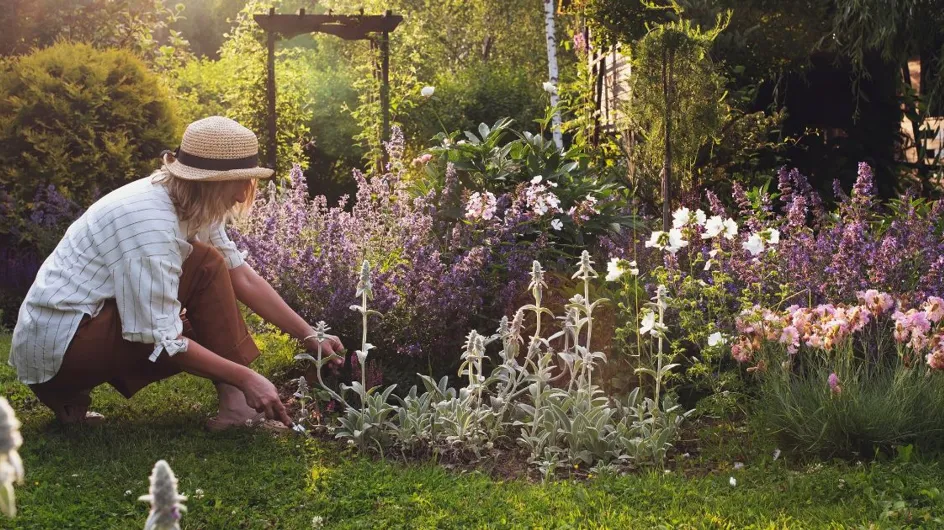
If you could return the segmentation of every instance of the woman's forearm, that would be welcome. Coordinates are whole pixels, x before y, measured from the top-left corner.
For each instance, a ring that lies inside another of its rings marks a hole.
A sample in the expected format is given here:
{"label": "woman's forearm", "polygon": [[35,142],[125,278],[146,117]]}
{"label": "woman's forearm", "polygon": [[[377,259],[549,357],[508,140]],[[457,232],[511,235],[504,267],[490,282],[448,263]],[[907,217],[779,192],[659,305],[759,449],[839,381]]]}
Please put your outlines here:
{"label": "woman's forearm", "polygon": [[246,270],[237,271],[233,276],[233,287],[238,300],[246,305],[253,311],[266,321],[276,326],[284,332],[298,339],[302,339],[312,333],[312,327],[288,306],[277,292],[267,282],[251,269],[247,267]]}
{"label": "woman's forearm", "polygon": [[178,352],[170,358],[171,362],[186,372],[201,377],[229,384],[241,389],[247,378],[253,374],[252,370],[246,367],[215,354],[192,339],[186,339],[188,343],[187,351]]}

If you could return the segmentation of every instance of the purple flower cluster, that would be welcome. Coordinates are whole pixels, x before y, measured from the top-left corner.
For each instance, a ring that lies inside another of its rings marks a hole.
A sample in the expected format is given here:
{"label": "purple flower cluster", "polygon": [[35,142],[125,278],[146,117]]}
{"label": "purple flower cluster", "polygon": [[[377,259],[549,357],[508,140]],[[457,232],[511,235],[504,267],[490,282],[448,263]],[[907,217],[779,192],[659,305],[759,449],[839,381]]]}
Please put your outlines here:
{"label": "purple flower cluster", "polygon": [[[230,231],[234,242],[248,253],[248,261],[299,314],[311,322],[326,320],[341,337],[353,339],[360,334],[360,315],[351,310],[361,261],[368,260],[374,269],[374,297],[368,305],[384,315],[370,317],[371,341],[378,349],[371,351],[390,380],[413,375],[416,371],[440,375],[454,371],[465,334],[472,328],[489,329],[496,327],[499,320],[518,301],[513,298],[525,290],[530,264],[541,248],[541,241],[523,241],[518,237],[523,205],[503,197],[498,198],[493,216],[470,223],[444,222],[440,206],[453,200],[453,188],[416,197],[402,177],[402,169],[371,178],[355,171],[358,189],[353,206],[345,196],[334,207],[322,196],[310,198],[303,173],[295,166],[283,190],[271,184],[267,192],[260,194],[250,216]],[[402,152],[397,145],[388,145],[392,169],[404,167],[397,161]],[[394,135],[392,143],[396,144],[402,136]],[[368,365],[369,374],[378,374]]]}
{"label": "purple flower cluster", "polygon": [[[778,174],[779,204],[775,209],[768,195],[763,194],[752,201],[740,186],[734,185],[733,197],[737,212],[730,212],[710,190],[706,192],[711,215],[732,216],[744,227],[739,240],[721,243],[730,257],[711,270],[723,270],[731,281],[727,291],[735,296],[748,291],[758,303],[768,302],[785,292],[793,296],[792,301],[804,305],[856,302],[856,293],[868,289],[877,289],[909,302],[944,295],[944,241],[942,221],[944,202],[929,203],[910,194],[882,206],[874,198],[875,185],[871,168],[862,162],[851,195],[842,194],[835,212],[827,212],[820,197],[799,171],[783,169]],[[669,261],[664,253],[642,248],[649,232],[638,232],[634,238],[611,243],[612,255],[636,260],[644,271],[659,265],[667,265],[683,277],[691,273],[709,284],[715,280],[711,271],[691,270],[686,265],[696,254],[707,260],[712,242],[689,238],[691,244]],[[776,250],[754,257],[742,248],[742,240],[752,233],[768,229],[778,229],[782,235]]]}
{"label": "purple flower cluster", "polygon": [[6,191],[0,189],[0,310],[3,314],[3,323],[9,325],[16,316],[16,311],[34,279],[44,258],[55,248],[69,224],[81,215],[82,209],[76,203],[62,195],[52,184],[38,189],[33,201],[24,208],[17,205]]}

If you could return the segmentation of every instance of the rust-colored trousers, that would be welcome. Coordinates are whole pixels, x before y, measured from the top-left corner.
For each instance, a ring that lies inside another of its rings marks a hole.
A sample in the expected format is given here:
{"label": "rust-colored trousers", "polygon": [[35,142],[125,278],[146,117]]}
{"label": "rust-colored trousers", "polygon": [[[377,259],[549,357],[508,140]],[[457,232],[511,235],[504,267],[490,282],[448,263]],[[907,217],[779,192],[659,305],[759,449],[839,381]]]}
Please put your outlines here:
{"label": "rust-colored trousers", "polygon": [[[154,362],[148,360],[155,345],[129,342],[122,338],[120,317],[114,300],[107,300],[99,314],[93,318],[87,316],[83,319],[64,356],[63,362],[57,374],[47,382],[30,386],[41,402],[57,413],[65,406],[82,408],[90,405],[90,391],[101,384],[109,383],[128,399],[148,384],[173,376],[181,371],[165,352]],[[221,254],[213,247],[195,241],[192,253],[183,263],[178,295],[183,311],[184,335],[219,355],[246,366],[260,355],[240,313],[227,267]]]}

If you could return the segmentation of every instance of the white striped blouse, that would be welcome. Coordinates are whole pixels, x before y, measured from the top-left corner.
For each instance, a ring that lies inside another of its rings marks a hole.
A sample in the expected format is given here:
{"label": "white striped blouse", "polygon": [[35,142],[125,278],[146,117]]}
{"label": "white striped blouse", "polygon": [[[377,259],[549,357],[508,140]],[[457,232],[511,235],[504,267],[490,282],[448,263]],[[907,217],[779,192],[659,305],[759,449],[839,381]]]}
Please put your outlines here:
{"label": "white striped blouse", "polygon": [[[53,253],[45,260],[19,311],[13,337],[9,364],[15,367],[20,381],[27,384],[38,384],[49,380],[58,372],[64,355],[84,315],[96,316],[107,299],[115,299],[121,322],[123,338],[129,341],[156,345],[150,358],[155,361],[162,352],[173,355],[186,349],[186,340],[177,340],[182,332],[181,309],[177,296],[182,266],[192,248],[165,187],[148,177],[128,184],[101,198],[71,225]],[[197,234],[194,239],[207,242],[219,249],[231,270],[245,262],[221,224]]]}

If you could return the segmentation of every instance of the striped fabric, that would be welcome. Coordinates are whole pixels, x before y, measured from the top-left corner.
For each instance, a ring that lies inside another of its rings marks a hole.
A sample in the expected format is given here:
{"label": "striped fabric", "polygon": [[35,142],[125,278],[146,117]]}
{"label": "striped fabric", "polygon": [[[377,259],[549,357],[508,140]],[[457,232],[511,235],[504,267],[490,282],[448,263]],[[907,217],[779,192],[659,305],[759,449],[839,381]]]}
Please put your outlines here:
{"label": "striped fabric", "polygon": [[[50,380],[59,370],[64,354],[84,315],[96,316],[107,299],[115,298],[122,325],[122,336],[129,341],[156,345],[150,359],[155,361],[162,352],[173,355],[186,349],[186,340],[177,340],[182,331],[181,308],[177,296],[182,264],[193,249],[186,237],[187,227],[179,221],[165,187],[148,177],[123,186],[94,203],[68,230],[56,248],[43,264],[20,309],[13,337],[9,364],[15,367],[20,381],[27,384],[37,384]],[[212,229],[199,232],[194,239],[208,243],[219,249],[231,269],[244,264],[243,257],[228,238],[221,224]]]}

